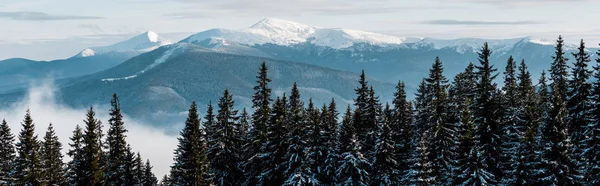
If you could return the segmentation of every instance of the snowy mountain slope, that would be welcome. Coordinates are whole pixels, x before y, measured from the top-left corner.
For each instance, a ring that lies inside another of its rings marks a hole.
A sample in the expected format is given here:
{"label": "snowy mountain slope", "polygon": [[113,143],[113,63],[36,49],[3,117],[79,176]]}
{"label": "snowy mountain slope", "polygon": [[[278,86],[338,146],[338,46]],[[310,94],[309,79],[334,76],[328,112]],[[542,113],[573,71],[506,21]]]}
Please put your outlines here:
{"label": "snowy mountain slope", "polygon": [[284,20],[272,18],[266,18],[246,29],[235,30],[225,29],[212,29],[190,36],[180,42],[195,43],[203,41],[207,39],[216,38],[249,46],[267,44],[267,43],[288,46],[307,42],[319,46],[337,49],[341,49],[350,47],[355,44],[360,43],[366,43],[379,46],[394,45],[400,44],[406,42],[413,42],[419,40],[419,38],[411,38],[390,36],[367,32],[344,29],[328,28],[323,28],[311,26]]}
{"label": "snowy mountain slope", "polygon": [[[531,73],[537,75],[543,70],[548,68],[552,58],[554,47],[554,41],[530,37],[502,39],[461,38],[457,39],[413,38],[400,37],[343,29],[333,29],[316,27],[279,19],[267,18],[246,29],[235,30],[225,29],[213,29],[195,34],[179,42],[189,43],[226,53],[267,57],[281,60],[301,62],[345,71],[358,72],[364,69],[371,76],[380,80],[393,83],[399,80],[405,80],[409,86],[416,86],[423,76],[427,74],[431,64],[436,57],[440,57],[444,64],[446,74],[450,77],[464,69],[469,62],[477,63],[477,52],[487,41],[492,51],[492,61],[501,73],[507,59],[511,55],[518,60],[524,59],[530,67]],[[576,45],[566,43],[565,48],[568,54],[576,49]]]}
{"label": "snowy mountain slope", "polygon": [[48,61],[36,61],[24,59],[9,59],[0,61],[0,92],[12,91],[28,87],[31,82],[43,79],[53,79],[58,80],[68,78],[73,78],[87,75],[102,71],[115,66],[125,61],[130,58],[145,52],[147,52],[169,43],[153,32],[149,31],[129,39],[109,46],[101,47],[92,47],[84,50],[75,56],[70,58]]}
{"label": "snowy mountain slope", "polygon": [[128,52],[141,53],[150,51],[162,46],[167,45],[172,43],[161,38],[156,32],[148,31],[129,39],[109,46],[93,47],[87,48],[82,51],[73,57],[86,57],[104,54],[111,52]]}
{"label": "snowy mountain slope", "polygon": [[[330,102],[331,98],[336,98],[339,105],[351,104],[354,97],[354,89],[358,84],[359,74],[330,69],[307,64],[275,60],[266,58],[219,53],[191,44],[180,43],[161,47],[153,51],[136,56],[117,66],[107,70],[87,76],[75,79],[59,90],[60,99],[65,103],[74,107],[86,107],[92,104],[107,104],[113,92],[119,94],[123,110],[133,115],[157,120],[172,117],[180,120],[182,116],[177,114],[186,111],[191,101],[196,100],[199,105],[204,105],[211,101],[216,102],[224,89],[228,89],[235,96],[236,106],[250,108],[256,74],[263,60],[267,61],[269,76],[272,80],[270,86],[274,91],[274,95],[280,95],[284,92],[289,92],[293,83],[297,82],[303,95],[302,99],[306,101],[312,97],[317,105]],[[373,85],[382,99],[391,99],[395,85],[369,78],[369,83]],[[18,94],[0,95],[0,103],[18,100]],[[138,75],[131,78],[116,78],[129,76]]]}

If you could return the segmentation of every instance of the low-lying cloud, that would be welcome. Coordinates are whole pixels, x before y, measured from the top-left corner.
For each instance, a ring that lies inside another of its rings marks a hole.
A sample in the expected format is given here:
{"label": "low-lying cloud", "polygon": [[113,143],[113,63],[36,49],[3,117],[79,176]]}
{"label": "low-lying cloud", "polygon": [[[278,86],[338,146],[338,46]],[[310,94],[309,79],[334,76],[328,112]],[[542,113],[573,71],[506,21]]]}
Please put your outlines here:
{"label": "low-lying cloud", "polygon": [[419,22],[423,24],[442,25],[527,25],[538,24],[542,24],[542,22],[534,21],[478,21],[458,20],[452,20],[447,19],[443,20],[431,20]]}
{"label": "low-lying cloud", "polygon": [[103,17],[90,16],[74,15],[70,15],[50,14],[42,12],[32,12],[20,11],[18,12],[0,12],[0,18],[5,18],[14,20],[35,21],[48,21],[71,20],[82,20],[99,19],[103,19]]}
{"label": "low-lying cloud", "polygon": [[[84,128],[83,121],[87,112],[85,109],[76,109],[56,103],[54,96],[55,90],[51,83],[46,82],[32,87],[25,98],[19,102],[7,107],[0,109],[0,119],[5,118],[16,138],[22,128],[21,123],[23,120],[26,110],[30,109],[31,115],[36,127],[35,131],[41,141],[50,122],[53,124],[57,134],[63,146],[62,152],[65,153],[69,150],[71,141],[69,140],[76,125]],[[124,118],[126,129],[128,129],[126,141],[132,146],[133,151],[140,152],[143,159],[149,159],[154,168],[153,171],[159,179],[168,172],[173,161],[173,151],[176,147],[177,143],[177,136],[170,136],[166,134],[161,130],[149,127],[143,123],[131,119],[126,114]],[[108,105],[103,106],[95,105],[96,117],[101,120],[104,126],[103,132],[108,131]],[[65,155],[64,160],[67,161],[71,158]]]}

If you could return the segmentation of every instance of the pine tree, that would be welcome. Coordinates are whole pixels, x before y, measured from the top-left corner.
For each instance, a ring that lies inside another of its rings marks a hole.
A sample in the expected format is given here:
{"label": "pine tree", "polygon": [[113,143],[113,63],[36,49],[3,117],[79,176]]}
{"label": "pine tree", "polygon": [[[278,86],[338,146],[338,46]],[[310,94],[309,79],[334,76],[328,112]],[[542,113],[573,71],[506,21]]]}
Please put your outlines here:
{"label": "pine tree", "polygon": [[135,162],[136,158],[134,153],[132,150],[130,145],[128,144],[126,148],[126,152],[125,156],[123,160],[123,168],[122,166],[123,171],[124,171],[122,175],[120,175],[122,180],[125,181],[121,184],[126,185],[135,185],[137,180],[136,179],[135,166],[136,166]]}
{"label": "pine tree", "polygon": [[590,98],[592,85],[588,82],[591,72],[588,68],[588,64],[590,61],[590,57],[585,48],[585,44],[582,39],[577,53],[572,53],[575,59],[572,71],[572,78],[569,82],[567,95],[569,96],[567,100],[568,119],[567,120],[567,130],[573,145],[574,154],[573,155],[578,168],[582,168],[585,167],[585,150],[589,147],[583,142],[587,141],[586,137],[587,127],[591,122],[592,117],[591,114],[592,103]]}
{"label": "pine tree", "polygon": [[522,97],[519,96],[516,72],[516,63],[511,55],[508,60],[504,74],[504,85],[503,89],[504,95],[502,113],[503,111],[502,126],[502,140],[501,149],[502,153],[500,157],[501,167],[503,169],[503,173],[501,182],[505,185],[512,185],[516,184],[517,175],[519,164],[519,158],[518,151],[522,138],[524,130],[523,121],[521,115],[523,112]]}
{"label": "pine tree", "polygon": [[373,170],[371,173],[372,178],[371,181],[371,185],[400,185],[400,177],[398,176],[399,168],[398,160],[395,158],[399,156],[396,154],[397,150],[396,149],[397,145],[392,136],[396,136],[396,132],[389,126],[393,119],[393,112],[388,103],[386,106],[383,112],[383,121],[379,123],[378,128],[378,138],[376,142],[374,159],[373,166]]}
{"label": "pine tree", "polygon": [[[586,132],[589,136],[589,139],[585,142],[587,149],[584,150],[587,152],[586,157],[589,162],[585,175],[587,183],[591,185],[596,185],[600,184],[600,57],[598,57],[596,60],[596,65],[594,66],[593,83],[591,92],[592,106],[590,107],[591,111],[590,115],[591,117],[591,121],[586,127]],[[596,55],[600,56],[600,52],[600,50]]]}
{"label": "pine tree", "polygon": [[474,122],[476,126],[475,135],[475,140],[477,144],[479,176],[482,184],[497,184],[502,174],[501,169],[497,166],[500,162],[499,159],[501,151],[500,146],[502,130],[500,130],[501,118],[501,111],[500,94],[496,87],[496,85],[493,81],[497,75],[493,73],[497,70],[490,63],[489,58],[492,52],[486,42],[478,53],[480,65],[476,67],[477,71],[476,73],[478,80],[476,87],[476,97],[474,101]]}
{"label": "pine tree", "polygon": [[561,98],[566,101],[568,97],[567,95],[568,85],[567,87],[568,75],[567,68],[568,68],[567,64],[568,58],[565,57],[565,52],[563,51],[564,41],[560,35],[559,35],[555,49],[555,53],[552,57],[554,60],[551,65],[551,69],[550,71],[552,82],[551,87],[553,92],[555,91],[559,92]]}
{"label": "pine tree", "polygon": [[200,121],[196,103],[193,101],[188,112],[188,117],[186,120],[184,128],[180,133],[181,136],[178,139],[178,145],[175,151],[174,165],[171,168],[169,182],[174,185],[210,185],[206,181],[208,174],[205,168],[207,163],[205,152],[203,151],[205,144],[202,144],[202,137],[200,127]]}
{"label": "pine tree", "polygon": [[0,125],[0,184],[6,183],[12,180],[11,172],[13,168],[15,157],[14,135],[11,132],[11,130],[6,121],[3,119]]}
{"label": "pine tree", "polygon": [[270,102],[272,101],[271,96],[271,88],[268,87],[269,82],[271,82],[267,75],[268,68],[266,64],[263,60],[257,78],[257,84],[254,88],[255,92],[252,102],[253,104],[252,108],[256,111],[252,115],[252,127],[249,136],[249,141],[246,145],[245,152],[249,154],[248,160],[245,166],[246,180],[245,185],[256,185],[258,182],[257,178],[260,177],[262,163],[258,159],[258,155],[260,150],[267,141],[267,127],[269,120],[271,111]]}
{"label": "pine tree", "polygon": [[134,185],[141,185],[144,179],[144,173],[145,165],[139,152],[138,152],[135,159],[134,164]]}
{"label": "pine tree", "polygon": [[428,98],[430,102],[426,102],[426,108],[428,108],[426,112],[427,118],[426,122],[433,125],[431,130],[427,130],[424,134],[426,139],[431,146],[426,148],[430,151],[428,159],[432,164],[431,174],[429,175],[427,179],[432,181],[432,183],[437,185],[441,184],[450,183],[452,170],[453,147],[455,147],[457,126],[453,123],[449,122],[449,115],[448,106],[449,106],[447,90],[448,86],[448,81],[443,74],[443,68],[441,60],[437,57],[430,71],[429,77],[425,79],[426,85],[429,89],[431,98]]}
{"label": "pine tree", "polygon": [[65,166],[62,159],[63,155],[61,154],[62,146],[51,123],[48,127],[41,149],[42,154],[41,155],[42,168],[45,173],[44,182],[48,185],[64,185],[67,183],[64,175],[65,175],[63,167]]}
{"label": "pine tree", "polygon": [[357,138],[361,146],[361,152],[371,163],[375,145],[376,135],[376,113],[374,109],[376,105],[369,102],[376,99],[370,96],[371,91],[367,82],[365,74],[363,70],[360,76],[359,83],[360,85],[355,90],[357,96],[355,100],[355,110],[353,118],[353,123],[356,129],[357,133]]}
{"label": "pine tree", "polygon": [[312,171],[319,183],[326,183],[330,177],[326,171],[328,159],[331,158],[330,154],[334,153],[333,149],[331,145],[331,141],[334,130],[335,125],[330,123],[330,118],[331,120],[329,109],[326,104],[323,104],[320,114],[318,117],[320,119],[316,122],[318,129],[315,134],[314,142],[311,146],[311,150],[310,153],[315,154],[310,157],[314,157],[314,166]]}
{"label": "pine tree", "polygon": [[[577,185],[578,176],[576,168],[576,163],[570,153],[572,145],[567,132],[567,116],[568,114],[565,103],[561,97],[560,91],[554,91],[552,94],[552,108],[549,115],[547,123],[542,130],[545,139],[543,156],[544,160],[545,170],[549,174],[545,177],[541,179],[545,181],[545,184],[558,185]],[[553,90],[559,90],[558,86],[555,82]]]}
{"label": "pine tree", "polygon": [[[462,185],[466,186],[471,185],[485,185],[481,182],[486,181],[479,179],[483,176],[478,166],[478,162],[477,147],[475,141],[474,135],[475,131],[475,125],[473,119],[473,115],[469,106],[462,106],[461,117],[460,115],[461,136],[458,143],[459,143],[457,156],[458,156],[456,163],[457,167],[455,171],[456,173],[455,177],[452,184],[455,185]],[[463,104],[465,105],[469,105],[472,103],[468,97]]]}
{"label": "pine tree", "polygon": [[[540,165],[541,159],[539,155],[540,148],[539,143],[541,135],[539,131],[541,118],[539,112],[538,104],[535,92],[535,89],[532,84],[531,76],[523,59],[520,65],[517,77],[519,81],[517,89],[518,91],[518,97],[521,101],[523,109],[519,116],[521,118],[524,135],[521,140],[521,144],[518,149],[518,160],[519,165],[516,169],[515,184],[520,185],[526,185],[539,184],[540,176]],[[541,83],[545,87],[545,82]]]}
{"label": "pine tree", "polygon": [[408,185],[410,182],[409,178],[411,163],[411,152],[412,148],[411,141],[411,136],[413,135],[412,126],[412,108],[411,103],[407,101],[407,97],[405,89],[405,85],[403,81],[399,81],[394,94],[395,97],[393,101],[394,108],[393,115],[391,119],[390,127],[394,132],[390,135],[392,135],[392,139],[395,144],[395,153],[396,157],[393,158],[397,161],[398,167],[398,172],[393,175],[397,176],[401,179],[399,185]]}
{"label": "pine tree", "polygon": [[124,163],[127,148],[127,144],[125,139],[127,131],[124,126],[123,117],[121,113],[119,99],[115,93],[112,98],[111,103],[112,108],[110,110],[109,128],[106,139],[108,146],[108,153],[106,171],[107,181],[107,185],[111,185],[118,186],[122,185],[126,181],[121,177],[124,173]]}
{"label": "pine tree", "polygon": [[285,185],[302,185],[309,184],[311,180],[309,173],[311,172],[307,162],[305,162],[307,154],[306,152],[307,148],[307,142],[305,137],[308,132],[308,123],[303,120],[304,107],[302,102],[300,99],[300,93],[295,82],[291,89],[290,100],[288,106],[290,117],[289,115],[288,133],[286,141],[288,145],[287,151],[283,158],[284,162],[281,166],[285,168],[284,174],[286,178]]}
{"label": "pine tree", "polygon": [[86,185],[85,178],[84,158],[83,147],[83,133],[81,129],[78,124],[73,132],[73,136],[69,139],[73,142],[69,144],[71,148],[67,154],[72,160],[67,164],[68,169],[67,174],[69,185],[80,186]]}
{"label": "pine tree", "polygon": [[271,116],[267,126],[267,142],[262,147],[257,156],[257,160],[262,163],[258,170],[261,172],[257,178],[257,185],[282,185],[285,181],[283,167],[279,166],[283,161],[283,156],[287,148],[284,141],[287,133],[286,128],[285,130],[288,115],[287,104],[287,99],[284,93],[282,98],[277,98],[271,110]]}
{"label": "pine tree", "polygon": [[93,107],[90,107],[84,121],[85,125],[85,130],[83,134],[83,160],[82,165],[84,168],[84,176],[82,182],[88,185],[93,186],[97,186],[104,185],[105,182],[104,177],[104,172],[101,165],[101,159],[103,155],[101,143],[100,143],[102,134],[99,132],[101,127],[100,121],[95,118],[95,112],[93,111]]}
{"label": "pine tree", "polygon": [[15,176],[16,185],[32,185],[30,186],[44,185],[43,178],[43,172],[41,164],[40,151],[40,143],[37,138],[37,135],[34,134],[35,126],[31,117],[30,111],[27,109],[25,117],[22,123],[23,128],[22,129],[18,136],[18,140],[16,144],[16,148],[17,156],[15,160],[14,174]]}
{"label": "pine tree", "polygon": [[433,165],[431,160],[429,160],[431,151],[428,149],[430,140],[427,140],[427,136],[431,133],[432,126],[427,121],[429,118],[427,104],[431,102],[431,93],[426,84],[424,79],[418,87],[415,100],[415,106],[414,110],[415,116],[414,128],[411,143],[412,148],[411,153],[411,166],[407,177],[410,181],[409,185],[426,185],[430,184],[435,180],[431,180],[432,170]]}
{"label": "pine tree", "polygon": [[340,130],[340,138],[338,144],[342,150],[341,149],[340,160],[336,174],[337,185],[348,185],[365,186],[370,183],[368,170],[367,170],[370,166],[368,160],[364,157],[360,151],[361,146],[357,138],[356,131],[354,127],[352,116],[349,105]]}
{"label": "pine tree", "polygon": [[217,124],[215,136],[211,137],[213,140],[209,141],[209,149],[210,154],[214,154],[211,159],[211,174],[213,177],[213,182],[217,185],[238,185],[239,178],[243,176],[243,172],[238,169],[237,162],[242,161],[241,152],[236,147],[243,141],[242,137],[237,135],[239,134],[237,124],[239,118],[237,114],[238,111],[234,109],[234,102],[232,96],[227,89],[226,89],[218,104],[219,110],[216,119]]}
{"label": "pine tree", "polygon": [[147,160],[144,167],[143,172],[143,177],[141,185],[144,186],[154,186],[158,185],[158,181],[156,177],[152,171],[152,167],[149,160]]}
{"label": "pine tree", "polygon": [[329,118],[324,118],[325,122],[323,124],[324,133],[323,137],[327,139],[327,145],[328,153],[326,159],[326,161],[322,167],[322,176],[324,177],[319,178],[319,181],[324,184],[333,184],[335,181],[335,172],[337,167],[337,163],[339,159],[339,152],[336,144],[338,136],[337,132],[338,124],[338,118],[339,114],[337,110],[337,106],[335,101],[333,97],[327,109],[328,114],[325,115]]}
{"label": "pine tree", "polygon": [[[453,180],[448,183],[455,183],[453,184],[461,183],[468,176],[463,175],[463,171],[465,160],[469,154],[473,144],[470,140],[466,145],[462,138],[471,139],[474,132],[472,126],[463,123],[466,119],[470,119],[467,121],[472,121],[472,109],[473,105],[471,104],[475,94],[473,87],[475,87],[477,81],[474,70],[474,64],[469,63],[465,70],[455,76],[453,82],[448,91],[449,97],[449,110],[448,117],[449,123],[455,123],[456,129],[456,133],[458,137],[456,140],[456,149],[460,149],[458,152],[453,154],[452,160],[454,169],[452,173]],[[470,136],[465,136],[468,130]],[[466,114],[462,112],[468,112],[467,116]],[[462,179],[458,176],[463,176]],[[472,166],[467,168],[473,168]]]}

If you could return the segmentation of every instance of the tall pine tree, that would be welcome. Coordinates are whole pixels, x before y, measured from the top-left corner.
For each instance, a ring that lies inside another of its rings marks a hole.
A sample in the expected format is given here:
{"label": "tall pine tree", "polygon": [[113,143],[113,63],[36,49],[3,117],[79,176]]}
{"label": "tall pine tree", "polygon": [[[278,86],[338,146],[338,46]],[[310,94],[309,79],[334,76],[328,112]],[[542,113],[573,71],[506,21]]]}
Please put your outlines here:
{"label": "tall pine tree", "polygon": [[235,148],[244,141],[239,134],[237,125],[239,118],[237,114],[238,111],[234,109],[234,102],[232,96],[227,89],[226,89],[218,104],[219,108],[216,118],[216,130],[212,137],[213,141],[210,141],[208,150],[215,155],[210,161],[211,163],[211,174],[213,177],[214,184],[219,185],[238,185],[239,178],[243,177],[243,172],[238,169],[237,162],[242,161],[241,153],[242,152]]}
{"label": "tall pine tree", "polygon": [[65,177],[64,168],[64,164],[62,159],[63,155],[61,154],[62,146],[60,142],[58,137],[55,132],[52,124],[50,124],[44,137],[44,140],[41,148],[41,152],[42,168],[45,173],[44,182],[48,185],[64,185],[67,183]]}
{"label": "tall pine tree", "polygon": [[83,186],[87,184],[85,181],[85,169],[84,165],[83,140],[83,134],[82,130],[78,124],[73,132],[73,136],[69,139],[73,142],[69,144],[71,148],[69,150],[67,154],[71,159],[67,165],[67,178],[70,185],[79,186]]}
{"label": "tall pine tree", "polygon": [[178,139],[178,145],[175,151],[174,165],[171,168],[169,182],[174,185],[209,185],[206,180],[208,172],[205,168],[207,163],[205,152],[203,151],[205,144],[202,144],[201,138],[200,121],[196,103],[193,101],[188,112],[188,117],[186,120],[184,128],[180,133],[181,136]]}
{"label": "tall pine tree", "polygon": [[[586,127],[586,132],[589,136],[589,140],[588,138],[585,142],[587,149],[584,150],[588,153],[584,156],[588,159],[589,163],[585,175],[587,183],[592,185],[596,185],[600,184],[600,57],[598,57],[596,60],[596,65],[594,66],[593,83],[591,93],[592,104],[591,109],[591,121]],[[600,50],[596,55],[600,56],[600,52]]]}
{"label": "tall pine tree", "polygon": [[107,181],[107,185],[111,185],[118,186],[122,185],[125,181],[122,176],[124,173],[124,162],[127,149],[126,134],[127,131],[124,126],[123,117],[121,113],[119,100],[116,94],[113,94],[111,102],[110,116],[109,123],[109,129],[107,134],[108,154],[106,171]]}
{"label": "tall pine tree", "polygon": [[95,112],[91,106],[86,115],[86,119],[84,120],[85,128],[83,135],[83,148],[82,146],[83,154],[83,160],[82,165],[84,169],[84,176],[82,180],[83,183],[87,183],[87,185],[94,186],[100,186],[105,184],[104,173],[101,163],[101,159],[103,155],[101,143],[101,134],[99,129],[101,127],[100,121],[95,118]]}
{"label": "tall pine tree", "polygon": [[588,147],[584,142],[587,140],[586,129],[591,122],[592,116],[591,117],[592,104],[590,96],[591,92],[591,85],[588,81],[592,72],[588,68],[588,64],[591,60],[589,54],[586,52],[585,43],[581,40],[577,53],[573,53],[574,61],[572,72],[572,79],[568,82],[567,103],[568,116],[567,123],[567,129],[573,145],[574,154],[573,155],[577,165],[578,171],[583,171],[582,167],[585,167],[585,151]]}
{"label": "tall pine tree", "polygon": [[490,63],[489,59],[492,52],[489,48],[488,44],[484,42],[484,45],[478,53],[480,65],[476,67],[477,71],[476,73],[478,80],[476,86],[476,90],[474,104],[474,122],[476,126],[475,135],[475,140],[477,144],[478,164],[479,180],[484,184],[497,184],[502,174],[501,169],[497,166],[500,162],[499,159],[501,151],[500,146],[502,131],[500,129],[502,113],[501,115],[501,109],[500,94],[496,87],[496,84],[493,82],[498,74],[494,74],[496,70]]}
{"label": "tall pine tree", "polygon": [[15,156],[14,136],[11,132],[11,130],[6,121],[3,119],[0,125],[0,184],[9,182],[13,179],[11,173],[13,169],[14,162]]}
{"label": "tall pine tree", "polygon": [[248,144],[246,144],[245,152],[249,154],[247,162],[245,166],[246,177],[247,179],[245,184],[250,185],[254,185],[258,183],[257,179],[261,174],[263,163],[258,160],[258,154],[263,145],[267,143],[267,127],[271,112],[270,102],[272,101],[271,96],[271,88],[267,85],[272,81],[268,78],[267,73],[268,69],[265,61],[263,61],[259,70],[257,78],[257,84],[254,88],[255,93],[252,100],[254,112],[252,116],[253,125],[250,132]]}
{"label": "tall pine tree", "polygon": [[43,178],[43,172],[41,164],[40,149],[40,142],[37,138],[37,135],[34,134],[35,126],[31,117],[30,111],[28,109],[22,123],[22,129],[18,136],[18,140],[16,144],[16,148],[17,156],[15,160],[14,174],[16,179],[14,184],[19,185],[32,185],[30,186],[44,185]]}

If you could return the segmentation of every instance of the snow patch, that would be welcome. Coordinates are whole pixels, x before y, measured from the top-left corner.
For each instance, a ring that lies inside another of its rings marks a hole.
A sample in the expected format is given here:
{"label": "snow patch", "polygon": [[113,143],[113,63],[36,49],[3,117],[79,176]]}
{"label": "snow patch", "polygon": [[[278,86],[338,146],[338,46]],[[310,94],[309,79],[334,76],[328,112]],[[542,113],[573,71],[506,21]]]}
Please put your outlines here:
{"label": "snow patch", "polygon": [[80,51],[80,57],[86,57],[93,56],[95,55],[95,51],[91,49],[87,48],[88,49],[84,49],[81,53]]}
{"label": "snow patch", "polygon": [[180,52],[185,48],[184,45],[177,45],[168,49],[158,58],[151,64],[142,70],[130,76],[114,78],[109,78],[101,79],[101,81],[106,82],[111,82],[121,80],[126,80],[134,78],[141,74],[142,74],[151,69],[167,61],[174,53],[179,52]]}

